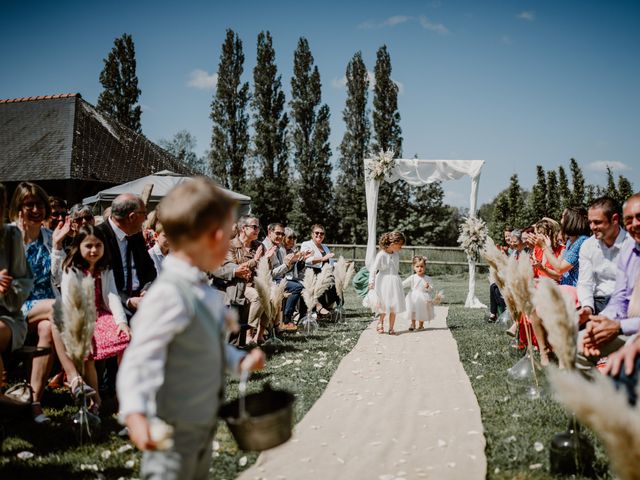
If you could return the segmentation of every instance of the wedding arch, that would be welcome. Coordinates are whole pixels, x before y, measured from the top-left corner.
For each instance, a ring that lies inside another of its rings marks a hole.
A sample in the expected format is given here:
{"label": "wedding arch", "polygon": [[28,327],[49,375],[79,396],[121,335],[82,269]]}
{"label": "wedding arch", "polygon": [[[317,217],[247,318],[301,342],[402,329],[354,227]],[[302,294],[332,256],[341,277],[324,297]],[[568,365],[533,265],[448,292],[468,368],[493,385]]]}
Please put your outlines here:
{"label": "wedding arch", "polygon": [[[374,260],[376,252],[376,229],[379,187],[383,180],[392,183],[402,179],[412,186],[423,186],[437,181],[456,180],[468,175],[471,179],[471,187],[469,216],[474,218],[477,207],[477,195],[481,169],[484,164],[484,160],[434,160],[412,159],[394,159],[390,152],[383,152],[377,158],[364,160],[366,202],[367,209],[368,237],[366,255],[366,267],[370,268]],[[486,306],[479,301],[475,294],[475,274],[476,264],[475,260],[468,258],[469,276],[469,290],[465,303],[465,307],[472,308],[485,308]]]}

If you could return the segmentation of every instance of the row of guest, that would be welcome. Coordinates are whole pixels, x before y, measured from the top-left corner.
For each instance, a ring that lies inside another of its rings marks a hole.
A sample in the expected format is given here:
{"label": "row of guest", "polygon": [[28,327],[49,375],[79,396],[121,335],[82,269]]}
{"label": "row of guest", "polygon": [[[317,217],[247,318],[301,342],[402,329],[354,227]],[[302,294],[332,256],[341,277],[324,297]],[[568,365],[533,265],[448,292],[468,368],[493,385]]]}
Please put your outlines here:
{"label": "row of guest", "polygon": [[[231,241],[227,256],[223,264],[213,275],[217,286],[225,292],[225,303],[239,312],[241,322],[249,325],[248,341],[258,343],[262,342],[268,325],[254,285],[254,279],[258,263],[263,256],[268,259],[272,278],[276,283],[286,281],[285,291],[288,295],[283,314],[283,321],[277,328],[286,331],[295,331],[297,328],[293,321],[294,314],[297,308],[300,318],[306,314],[306,303],[300,300],[303,288],[301,281],[307,266],[313,274],[317,274],[324,264],[332,262],[333,254],[323,242],[325,234],[324,228],[318,224],[312,226],[312,239],[302,244],[299,250],[295,249],[297,235],[290,227],[285,228],[281,223],[268,224],[266,237],[262,242],[258,241],[260,230],[259,218],[252,215],[244,215],[237,221],[234,237]],[[320,315],[329,314],[327,309],[335,300],[335,287],[332,293],[326,294],[315,308]]]}

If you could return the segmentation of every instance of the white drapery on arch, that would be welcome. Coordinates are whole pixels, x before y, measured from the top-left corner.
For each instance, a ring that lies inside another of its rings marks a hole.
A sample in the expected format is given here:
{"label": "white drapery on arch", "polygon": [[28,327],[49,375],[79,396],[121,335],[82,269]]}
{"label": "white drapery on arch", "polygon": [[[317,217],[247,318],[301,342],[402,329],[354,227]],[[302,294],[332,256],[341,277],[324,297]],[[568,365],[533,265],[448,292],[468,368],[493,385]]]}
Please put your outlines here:
{"label": "white drapery on arch", "polygon": [[[484,164],[484,160],[433,160],[411,159],[395,159],[395,164],[385,178],[387,182],[392,183],[399,180],[403,180],[413,186],[421,186],[438,181],[453,180],[461,178],[466,175],[471,178],[471,187],[469,216],[474,216],[477,208],[477,192],[481,169]],[[366,264],[368,269],[372,265],[376,252],[376,230],[378,199],[379,188],[381,181],[371,178],[367,173],[374,160],[365,158],[364,162],[365,170],[365,183],[368,229],[368,238],[366,256]],[[469,259],[469,291],[464,307],[477,308],[487,307],[479,301],[475,294],[475,261]]]}

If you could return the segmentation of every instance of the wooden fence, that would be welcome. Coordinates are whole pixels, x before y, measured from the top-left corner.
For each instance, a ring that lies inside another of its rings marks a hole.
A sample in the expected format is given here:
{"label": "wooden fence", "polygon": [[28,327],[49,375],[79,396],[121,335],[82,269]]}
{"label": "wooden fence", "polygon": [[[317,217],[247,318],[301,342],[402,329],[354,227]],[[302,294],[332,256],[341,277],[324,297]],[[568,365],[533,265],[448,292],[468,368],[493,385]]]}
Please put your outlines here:
{"label": "wooden fence", "polygon": [[[404,246],[400,251],[401,271],[406,272],[411,270],[410,266],[412,258],[417,255],[426,256],[428,265],[435,266],[440,266],[437,269],[439,273],[452,272],[465,272],[468,268],[467,258],[462,248],[456,247],[416,246]],[[347,260],[356,262],[357,267],[363,266],[365,262],[366,249],[366,245],[340,244],[327,244],[330,250],[335,253],[336,258],[342,256]],[[477,263],[477,267],[487,267],[486,263]],[[434,269],[428,267],[428,273]]]}

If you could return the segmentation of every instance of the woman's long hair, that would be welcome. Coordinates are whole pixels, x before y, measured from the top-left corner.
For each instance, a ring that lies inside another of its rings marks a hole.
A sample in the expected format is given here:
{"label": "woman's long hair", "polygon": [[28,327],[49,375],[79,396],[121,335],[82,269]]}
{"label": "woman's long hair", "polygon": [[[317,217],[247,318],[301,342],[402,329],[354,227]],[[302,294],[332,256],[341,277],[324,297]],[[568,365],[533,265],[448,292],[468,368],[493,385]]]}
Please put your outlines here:
{"label": "woman's long hair", "polygon": [[96,271],[103,271],[109,269],[111,264],[109,251],[107,247],[106,238],[102,231],[92,225],[88,224],[80,228],[74,238],[69,252],[63,263],[63,269],[66,273],[70,269],[74,268],[80,270],[84,270],[88,268],[90,264],[81,256],[80,245],[88,236],[94,236],[104,244],[103,256],[98,261],[95,266]]}

